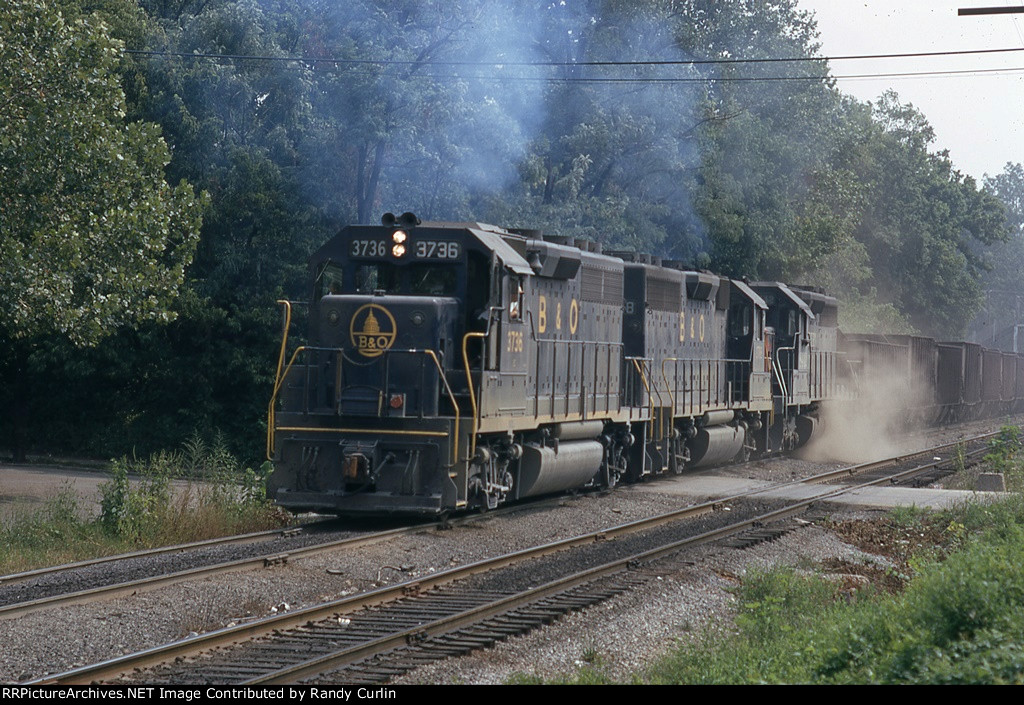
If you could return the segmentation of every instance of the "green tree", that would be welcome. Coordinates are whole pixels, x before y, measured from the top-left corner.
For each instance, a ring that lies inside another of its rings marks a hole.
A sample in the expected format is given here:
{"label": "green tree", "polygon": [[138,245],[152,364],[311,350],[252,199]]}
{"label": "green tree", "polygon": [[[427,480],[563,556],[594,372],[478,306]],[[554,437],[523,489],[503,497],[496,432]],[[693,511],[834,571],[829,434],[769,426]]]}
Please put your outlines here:
{"label": "green tree", "polygon": [[56,6],[44,0],[11,0],[0,19],[0,108],[4,117],[0,143],[0,307],[6,335],[21,339],[56,332],[81,345],[94,344],[121,324],[171,319],[170,305],[183,281],[197,243],[202,201],[185,182],[171,189],[162,172],[171,158],[155,124],[125,122],[125,100],[117,71],[120,44],[108,36],[105,26],[92,16],[64,17]]}
{"label": "green tree", "polygon": [[984,179],[985,189],[996,196],[1006,207],[1006,227],[1011,234],[1007,240],[979,253],[989,268],[981,282],[985,297],[984,306],[969,326],[973,339],[993,347],[1012,350],[1016,339],[1017,350],[1024,350],[1023,332],[1015,327],[1024,320],[1024,283],[1021,279],[1021,273],[1024,269],[1024,167],[1019,163],[1007,163],[1001,173]]}
{"label": "green tree", "polygon": [[[308,92],[303,69],[278,60],[218,62],[203,58],[137,55],[126,56],[120,67],[129,98],[128,112],[132,117],[158,123],[174,151],[168,172],[199,187],[210,196],[195,255],[169,324],[150,323],[121,329],[94,349],[77,352],[60,345],[33,360],[32,377],[52,388],[46,396],[31,398],[28,413],[34,424],[28,441],[53,446],[56,439],[46,429],[61,428],[56,441],[75,451],[102,454],[147,453],[178,445],[196,431],[222,430],[235,450],[249,459],[261,455],[261,426],[271,385],[281,320],[274,299],[305,297],[305,259],[309,251],[325,239],[332,229],[309,204],[297,174]],[[153,15],[141,31],[130,31],[125,38],[132,49],[163,49],[179,53],[284,56],[283,44],[294,43],[294,2],[146,2]],[[118,16],[118,0],[107,0],[104,10]],[[111,22],[112,26],[134,30],[128,23]],[[84,420],[79,410],[87,407],[92,411]]]}
{"label": "green tree", "polygon": [[864,142],[860,161],[852,166],[868,190],[868,202],[856,233],[867,249],[873,273],[870,285],[888,294],[923,334],[948,339],[962,336],[967,324],[982,304],[982,291],[979,282],[985,266],[977,252],[1007,237],[1003,206],[990,192],[979,188],[975,181],[955,170],[946,153],[928,151],[935,137],[925,117],[912,106],[901,104],[897,95],[889,91],[872,106],[873,123],[860,134]]}
{"label": "green tree", "polygon": [[[120,326],[169,321],[174,317],[172,306],[195,250],[204,200],[184,181],[172,189],[163,176],[171,155],[155,124],[126,120],[126,102],[119,75],[121,45],[96,14],[83,14],[73,1],[60,6],[46,0],[11,0],[0,17],[0,281],[0,339],[5,353],[0,358],[0,404],[9,411],[3,430],[17,458],[23,458],[31,401],[48,393],[33,376],[39,354],[65,341],[79,347],[94,346]],[[129,12],[122,17],[125,27],[132,25]]]}
{"label": "green tree", "polygon": [[1002,201],[1006,208],[1007,224],[1013,237],[1024,237],[1024,164],[1008,162],[1005,166],[1003,172],[993,177],[986,176],[984,180],[985,187],[992,192]]}

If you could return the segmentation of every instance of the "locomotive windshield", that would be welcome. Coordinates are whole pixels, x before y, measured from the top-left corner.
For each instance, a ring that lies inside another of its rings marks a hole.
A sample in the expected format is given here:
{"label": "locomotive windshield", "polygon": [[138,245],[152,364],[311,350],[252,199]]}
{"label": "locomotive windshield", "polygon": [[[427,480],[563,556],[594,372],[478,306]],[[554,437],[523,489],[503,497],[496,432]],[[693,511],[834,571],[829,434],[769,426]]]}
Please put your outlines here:
{"label": "locomotive windshield", "polygon": [[383,291],[387,293],[396,293],[399,279],[397,269],[392,263],[373,263],[371,264],[362,264],[357,267],[355,273],[355,288],[354,293],[372,293],[376,291]]}
{"label": "locomotive windshield", "polygon": [[458,275],[459,264],[425,263],[400,267],[388,262],[357,263],[349,271],[349,277],[345,276],[345,266],[327,261],[319,269],[316,285],[316,294],[318,299],[328,295],[353,294],[372,294],[376,292],[393,295],[434,296],[457,296],[459,292]]}
{"label": "locomotive windshield", "polygon": [[450,265],[419,264],[408,267],[409,285],[409,293],[413,295],[450,296],[457,294],[457,285],[456,268]]}
{"label": "locomotive windshield", "polygon": [[339,265],[329,261],[321,266],[318,271],[315,284],[317,294],[317,298],[330,294],[336,295],[343,293],[343,268]]}

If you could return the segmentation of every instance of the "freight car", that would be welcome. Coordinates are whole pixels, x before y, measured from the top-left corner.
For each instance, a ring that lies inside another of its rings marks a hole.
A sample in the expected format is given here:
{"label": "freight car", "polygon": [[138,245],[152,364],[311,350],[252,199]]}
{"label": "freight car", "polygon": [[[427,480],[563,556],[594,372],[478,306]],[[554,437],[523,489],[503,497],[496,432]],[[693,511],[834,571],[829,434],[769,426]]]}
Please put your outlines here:
{"label": "freight car", "polygon": [[887,407],[886,424],[898,418],[907,427],[968,420],[1018,411],[1024,398],[1024,357],[1018,354],[985,348],[976,343],[951,341],[943,342],[920,336],[862,334],[840,336],[840,355],[844,363],[839,372],[840,384],[850,389],[861,409],[872,407],[871,398],[876,397]]}
{"label": "freight car", "polygon": [[284,302],[286,321],[268,419],[268,456],[276,462],[270,488],[275,501],[290,509],[352,514],[439,514],[473,508],[493,508],[506,501],[587,486],[612,487],[617,482],[796,447],[813,435],[821,405],[840,395],[835,300],[819,291],[773,282],[743,282],[685,268],[678,263],[630,253],[604,253],[592,243],[475,223],[424,223],[408,212],[399,218],[386,213],[380,226],[348,226],[313,255],[309,263],[312,285],[307,342],[286,357],[292,303]]}

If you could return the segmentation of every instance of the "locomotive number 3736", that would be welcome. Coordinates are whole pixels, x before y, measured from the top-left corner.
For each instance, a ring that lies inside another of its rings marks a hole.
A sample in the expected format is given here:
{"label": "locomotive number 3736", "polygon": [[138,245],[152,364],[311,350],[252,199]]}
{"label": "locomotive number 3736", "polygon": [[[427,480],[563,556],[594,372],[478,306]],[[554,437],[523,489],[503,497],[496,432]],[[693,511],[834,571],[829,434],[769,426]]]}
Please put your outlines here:
{"label": "locomotive number 3736", "polygon": [[[414,256],[418,259],[438,259],[445,260],[458,259],[461,254],[460,243],[453,241],[431,240],[419,240],[414,243]],[[385,257],[391,254],[400,257],[406,252],[403,246],[401,254],[389,249],[389,244],[386,240],[358,239],[351,242],[350,256],[356,257],[375,258]]]}
{"label": "locomotive number 3736", "polygon": [[420,240],[415,243],[415,255],[417,258],[436,259],[457,259],[460,255],[459,242],[448,241]]}

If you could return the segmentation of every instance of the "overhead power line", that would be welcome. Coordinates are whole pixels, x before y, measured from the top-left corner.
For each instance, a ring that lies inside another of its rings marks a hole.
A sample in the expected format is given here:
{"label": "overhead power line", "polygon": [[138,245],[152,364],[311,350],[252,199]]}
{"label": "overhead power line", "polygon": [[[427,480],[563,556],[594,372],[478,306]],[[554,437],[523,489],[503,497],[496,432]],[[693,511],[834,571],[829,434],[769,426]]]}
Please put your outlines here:
{"label": "overhead power line", "polygon": [[[393,73],[379,73],[355,69],[353,73],[369,76],[410,79],[498,81],[599,84],[682,84],[715,82],[722,83],[871,80],[891,78],[895,79],[929,77],[933,78],[1014,74],[1024,72],[1024,67],[1000,67],[953,70],[943,70],[846,74],[826,74],[743,76],[732,75],[682,76],[590,76],[583,75],[537,76],[503,74],[499,75],[465,74],[442,74],[421,72],[404,76]],[[265,59],[274,57],[186,54],[154,52],[155,57],[173,56],[225,60]],[[379,63],[372,61],[355,62],[363,65]],[[292,58],[287,60],[302,63],[306,60]],[[430,64],[435,67],[445,64]],[[397,62],[378,62],[388,64]],[[520,69],[526,65],[517,65]]]}
{"label": "overhead power line", "polygon": [[1008,67],[1003,68],[950,71],[897,72],[836,75],[821,74],[780,76],[729,76],[645,77],[597,77],[577,76],[573,77],[515,76],[503,76],[439,74],[415,74],[419,78],[427,78],[437,80],[470,80],[493,81],[601,84],[665,84],[770,82],[867,80],[888,78],[943,77],[954,77],[968,75],[991,75],[1024,73],[1024,67]]}
{"label": "overhead power line", "polygon": [[367,65],[477,67],[623,67],[713,65],[803,62],[917,58],[1015,53],[1024,52],[1024,47],[1009,47],[1005,48],[875,54],[844,55],[812,57],[782,57],[618,61],[517,62],[426,61],[378,59],[345,59],[330,57],[307,57],[260,55],[241,55],[150,50],[125,50],[125,54],[159,57],[282,62],[292,62],[308,64],[325,63],[340,65]]}
{"label": "overhead power line", "polygon": [[991,15],[998,14],[1024,13],[1024,6],[998,6],[994,7],[972,8],[962,8],[958,9],[958,16],[964,16]]}

